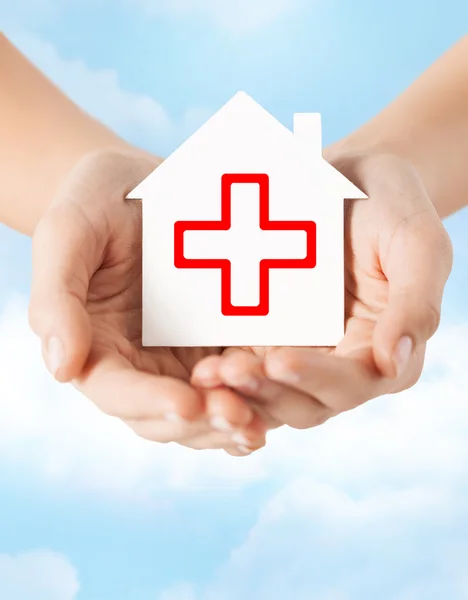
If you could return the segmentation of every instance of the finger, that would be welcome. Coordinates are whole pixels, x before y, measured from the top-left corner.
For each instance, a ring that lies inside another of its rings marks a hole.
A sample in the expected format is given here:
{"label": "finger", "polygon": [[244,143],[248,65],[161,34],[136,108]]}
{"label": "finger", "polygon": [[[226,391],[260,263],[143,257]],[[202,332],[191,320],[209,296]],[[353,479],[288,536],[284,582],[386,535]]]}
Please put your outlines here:
{"label": "finger", "polygon": [[[355,407],[373,398],[389,392],[389,381],[381,377],[379,373],[356,360],[318,352],[314,349],[300,348],[281,348],[268,354],[265,359],[265,371],[268,377],[274,380],[291,385],[297,390],[307,394],[317,401],[313,404],[311,410],[316,411],[315,416],[310,417],[313,422],[314,418],[317,425],[324,422],[330,417]],[[285,423],[289,424],[290,418]]]}
{"label": "finger", "polygon": [[224,448],[225,452],[229,455],[235,457],[246,457],[251,455],[251,454],[255,451],[248,448],[243,449],[239,448]]}
{"label": "finger", "polygon": [[[175,442],[180,443],[190,439],[201,437],[207,438],[208,434],[212,432],[207,423],[203,421],[197,421],[193,422],[181,419],[177,420],[171,420],[164,419],[162,415],[161,418],[137,420],[129,420],[125,422],[134,432],[138,436],[149,441],[164,444]],[[218,437],[226,443],[230,440],[218,433]],[[217,448],[222,446],[216,445],[214,446],[206,446],[206,448]]]}
{"label": "finger", "polygon": [[185,447],[197,450],[203,450],[207,449],[212,450],[224,450],[230,454],[237,456],[243,456],[251,454],[264,447],[266,443],[265,440],[259,441],[255,444],[247,445],[233,443],[226,435],[220,434],[215,435],[212,433],[205,436],[200,436],[178,442],[181,445]]}
{"label": "finger", "polygon": [[247,394],[273,419],[272,425],[285,423],[299,429],[312,427],[321,422],[324,414],[329,410],[315,398],[304,392],[283,382],[274,381],[267,377],[264,370],[263,361],[258,357],[249,352],[238,351],[230,353],[219,366],[219,372],[224,384],[242,393]]}
{"label": "finger", "polygon": [[[216,430],[228,432],[240,427],[244,426],[250,422],[254,415],[253,408],[246,401],[238,395],[226,389],[215,389],[224,385],[221,377],[219,373],[219,368],[224,359],[220,356],[209,356],[199,362],[194,368],[191,379],[191,384],[205,389],[206,411],[211,427]],[[212,392],[208,392],[211,388]]]}
{"label": "finger", "polygon": [[184,421],[177,423],[169,423],[163,420],[134,420],[125,422],[138,436],[149,441],[164,444],[173,442],[186,447],[199,450],[206,449],[230,449],[241,454],[248,454],[265,445],[265,436],[259,436],[249,432],[242,434],[238,432],[233,435],[217,431],[213,431],[207,423],[191,423]]}
{"label": "finger", "polygon": [[375,362],[384,376],[397,378],[403,374],[409,364],[415,348],[426,343],[435,332],[439,325],[443,292],[451,269],[452,261],[452,253],[450,240],[435,211],[426,210],[417,214],[401,224],[393,236],[385,259],[382,263],[382,269],[389,283],[388,305],[379,318],[375,327],[373,343]]}
{"label": "finger", "polygon": [[207,448],[214,449],[223,449],[231,452],[238,456],[247,455],[265,446],[266,442],[266,429],[260,417],[256,415],[249,425],[241,429],[231,432],[210,432],[204,435],[199,435],[192,438],[183,440],[180,444],[195,449],[203,449]]}
{"label": "finger", "polygon": [[206,357],[198,362],[195,366],[192,372],[192,384],[195,385],[206,388],[214,388],[223,385],[223,382],[219,375],[219,368],[223,361],[228,355],[242,351],[252,354],[253,352],[252,348],[248,347],[229,347],[220,355],[213,355]]}
{"label": "finger", "polygon": [[230,431],[245,427],[251,422],[254,416],[254,411],[247,401],[234,392],[225,388],[220,389],[208,390],[205,394],[206,414],[210,424],[215,429],[221,431]]}
{"label": "finger", "polygon": [[199,361],[193,368],[191,378],[191,382],[193,385],[205,388],[215,388],[221,386],[223,382],[219,375],[219,367],[223,360],[222,356],[216,355],[211,355]]}
{"label": "finger", "polygon": [[[195,449],[210,449],[239,448],[240,454],[246,454],[249,447],[249,453],[265,445],[266,427],[261,419],[241,400],[244,410],[244,417],[240,419],[229,415],[234,402],[239,396],[230,390],[216,390],[206,393],[207,418],[194,421],[190,421],[176,418],[172,414],[169,423],[161,418],[144,418],[128,420],[126,422],[138,436],[148,440],[160,443],[176,442],[182,445]],[[223,422],[221,427],[213,429],[213,425],[219,425],[219,417],[210,420],[209,408],[215,411],[215,415],[224,414],[229,426],[225,426]]]}
{"label": "finger", "polygon": [[62,206],[50,210],[37,227],[33,239],[33,270],[31,296],[29,311],[29,321],[32,329],[41,338],[44,357],[49,370],[56,379],[63,382],[69,381],[79,374],[88,356],[91,343],[91,329],[90,320],[86,310],[86,300],[89,281],[91,276],[92,262],[95,255],[95,244],[90,225],[67,212]]}
{"label": "finger", "polygon": [[159,419],[129,420],[124,422],[140,437],[150,441],[164,444],[174,442],[195,449],[222,449],[229,448],[233,449],[240,448],[242,453],[247,453],[246,448],[251,452],[265,445],[265,435],[266,431],[260,419],[254,420],[244,428],[236,430],[222,431],[214,430],[207,420],[188,421],[181,419],[168,421],[161,418]]}
{"label": "finger", "polygon": [[[243,392],[238,388],[238,393],[226,398],[226,405],[221,402],[223,395],[213,395],[213,403],[206,408],[211,417],[211,424],[213,428],[226,431],[242,426],[247,418],[247,411],[251,418],[253,412],[261,416],[263,421],[269,429],[279,426],[281,422],[276,421],[254,397],[242,398]],[[196,365],[192,374],[191,383],[196,386],[206,389],[215,389],[227,385],[220,375],[220,367],[224,362],[229,354],[244,352],[237,348],[230,349],[221,356],[211,356],[202,360]],[[251,350],[244,350],[253,357]]]}
{"label": "finger", "polygon": [[91,354],[87,364],[80,375],[75,381],[77,387],[105,413],[126,421],[164,418],[172,423],[180,420],[193,421],[204,416],[203,396],[186,382],[168,376],[159,376],[138,370],[123,356],[112,350],[96,349]]}
{"label": "finger", "polygon": [[224,448],[225,452],[230,455],[234,457],[245,457],[249,456],[262,449],[265,446],[263,445],[257,448],[241,447],[243,446],[232,448]]}

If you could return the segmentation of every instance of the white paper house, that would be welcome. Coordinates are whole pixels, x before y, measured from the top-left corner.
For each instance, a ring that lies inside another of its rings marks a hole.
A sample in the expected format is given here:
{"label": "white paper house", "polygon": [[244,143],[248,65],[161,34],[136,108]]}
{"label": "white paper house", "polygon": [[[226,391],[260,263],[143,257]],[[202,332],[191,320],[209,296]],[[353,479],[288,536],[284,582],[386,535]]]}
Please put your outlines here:
{"label": "white paper house", "polygon": [[295,114],[293,133],[245,93],[239,92],[126,197],[143,201],[143,313],[142,334],[144,346],[335,346],[344,335],[344,199],[367,198],[362,192],[322,158],[321,118],[319,114]]}

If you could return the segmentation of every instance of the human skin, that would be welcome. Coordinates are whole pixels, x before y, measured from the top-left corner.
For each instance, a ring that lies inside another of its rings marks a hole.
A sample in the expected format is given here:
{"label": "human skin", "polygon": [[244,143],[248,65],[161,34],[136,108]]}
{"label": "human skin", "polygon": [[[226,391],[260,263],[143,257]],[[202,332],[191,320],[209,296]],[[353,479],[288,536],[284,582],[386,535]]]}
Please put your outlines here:
{"label": "human skin", "polygon": [[[14,195],[15,203],[5,193],[0,199],[0,220],[27,234],[34,233],[34,275],[30,313],[32,326],[43,341],[45,359],[52,373],[59,381],[72,381],[105,411],[126,421],[139,435],[158,441],[175,441],[196,448],[222,447],[233,454],[245,454],[264,444],[265,428],[287,423],[297,427],[310,427],[377,395],[410,387],[418,378],[422,367],[425,343],[437,327],[443,288],[451,267],[451,246],[419,174],[409,161],[389,149],[357,144],[360,133],[327,150],[326,157],[370,196],[370,200],[350,204],[347,214],[348,277],[347,328],[346,338],[336,351],[309,349],[251,349],[247,353],[231,349],[220,356],[221,349],[170,350],[141,349],[139,323],[141,310],[139,241],[140,227],[139,204],[124,202],[126,192],[160,163],[160,159],[135,149],[75,108],[3,38],[0,43],[0,69],[6,72],[9,92],[0,93],[0,103],[7,105],[17,94],[22,100],[0,114],[14,152],[0,147],[0,163],[9,158],[5,190]],[[30,110],[31,81],[35,86],[41,110],[32,109],[20,134],[11,122]],[[45,109],[48,121],[47,131],[40,124]],[[436,206],[443,216],[443,198]],[[24,69],[22,77],[7,75]],[[199,387],[209,388],[201,395]]]}
{"label": "human skin", "polygon": [[2,184],[0,199],[0,221],[22,233],[33,236],[33,276],[29,314],[31,326],[40,337],[47,366],[58,382],[71,382],[108,414],[122,419],[140,436],[161,442],[175,441],[194,448],[223,448],[234,455],[244,455],[264,445],[266,427],[256,413],[239,395],[227,390],[204,393],[193,388],[188,382],[193,365],[203,356],[216,349],[143,349],[140,342],[141,284],[141,205],[137,202],[125,202],[125,195],[159,165],[163,160],[132,146],[82,111],[67,98],[4,37],[0,34],[0,177]]}
{"label": "human skin", "polygon": [[[98,150],[116,150],[137,152],[143,156],[150,155],[133,147],[107,128],[84,112],[64,95],[12,45],[4,35],[0,33],[0,73],[1,77],[0,94],[0,178],[2,185],[0,200],[0,221],[18,231],[31,236],[38,222],[63,184],[71,170],[85,154]],[[152,156],[155,166],[163,160]]]}
{"label": "human skin", "polygon": [[369,155],[393,154],[409,162],[417,171],[440,217],[445,218],[468,204],[468,178],[467,169],[468,147],[468,43],[468,34],[445,53],[402,94],[393,102],[376,116],[356,131],[327,149],[328,158],[342,163],[346,157]]}
{"label": "human skin", "polygon": [[[322,424],[330,418],[378,396],[399,392],[412,386],[418,381],[423,367],[426,343],[438,327],[444,287],[451,269],[452,257],[450,240],[417,173],[409,163],[393,155],[371,155],[344,158],[339,168],[368,195],[370,199],[347,202],[345,222],[345,273],[346,311],[345,336],[336,348],[256,348],[240,351],[231,351],[224,357],[207,357],[195,366],[192,382],[207,389],[224,385],[249,395],[265,408],[273,419],[295,428],[308,428]],[[299,391],[306,395],[298,398],[295,394]]]}
{"label": "human skin", "polygon": [[[238,390],[249,389],[250,395],[269,407],[269,412],[281,422],[304,427],[320,423],[373,397],[402,390],[416,382],[422,369],[425,343],[438,327],[443,289],[451,266],[451,249],[449,241],[436,222],[433,206],[442,219],[468,205],[468,36],[465,36],[435,63],[401,95],[380,113],[356,131],[326,149],[325,158],[369,195],[370,200],[349,202],[346,226],[347,256],[347,326],[344,341],[335,350],[301,349],[282,349],[269,352],[259,349],[252,353],[232,353],[223,360],[216,357],[207,358],[196,366],[192,381],[205,386],[227,385]],[[301,410],[272,384],[273,380],[310,395],[312,403]],[[403,367],[409,347],[398,353],[398,341],[405,337],[412,339],[409,365]]]}

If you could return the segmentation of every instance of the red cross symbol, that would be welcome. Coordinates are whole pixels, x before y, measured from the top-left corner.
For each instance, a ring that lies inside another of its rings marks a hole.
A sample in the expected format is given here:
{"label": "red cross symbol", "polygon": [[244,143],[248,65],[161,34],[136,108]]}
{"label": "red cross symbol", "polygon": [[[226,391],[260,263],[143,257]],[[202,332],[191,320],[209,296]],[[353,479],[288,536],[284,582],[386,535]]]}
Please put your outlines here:
{"label": "red cross symbol", "polygon": [[[269,178],[268,174],[226,174],[222,176],[221,193],[221,221],[179,221],[174,224],[174,264],[177,269],[221,269],[221,311],[224,316],[266,316],[269,312],[269,278],[271,269],[313,269],[316,265],[316,223],[312,221],[270,221],[269,216],[269,201],[270,197]],[[260,192],[259,205],[259,226],[262,231],[306,231],[306,258],[270,258],[260,260],[259,269],[259,303],[255,306],[234,306],[231,301],[232,279],[231,260],[224,258],[185,258],[184,251],[184,233],[188,231],[227,231],[231,229],[231,193],[233,184],[258,184]]]}

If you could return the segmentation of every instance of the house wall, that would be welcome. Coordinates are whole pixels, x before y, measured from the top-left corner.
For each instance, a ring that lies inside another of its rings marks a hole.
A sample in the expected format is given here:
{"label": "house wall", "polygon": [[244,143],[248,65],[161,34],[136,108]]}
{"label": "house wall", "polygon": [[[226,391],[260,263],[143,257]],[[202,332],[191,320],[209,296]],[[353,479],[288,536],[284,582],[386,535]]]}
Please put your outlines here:
{"label": "house wall", "polygon": [[[324,172],[323,164],[307,153],[290,132],[267,128],[255,137],[250,127],[244,129],[240,126],[227,130],[203,131],[186,146],[182,147],[157,170],[144,201],[143,218],[144,283],[143,298],[143,339],[145,345],[178,346],[296,345],[303,346],[332,346],[339,342],[343,334],[343,204]],[[317,224],[317,265],[315,269],[275,269],[270,272],[270,310],[267,316],[242,316],[224,317],[221,311],[221,278],[219,270],[197,269],[175,269],[173,253],[174,243],[173,235],[174,223],[179,220],[219,220],[221,216],[221,177],[225,173],[265,173],[270,175],[270,220],[314,220]]]}

